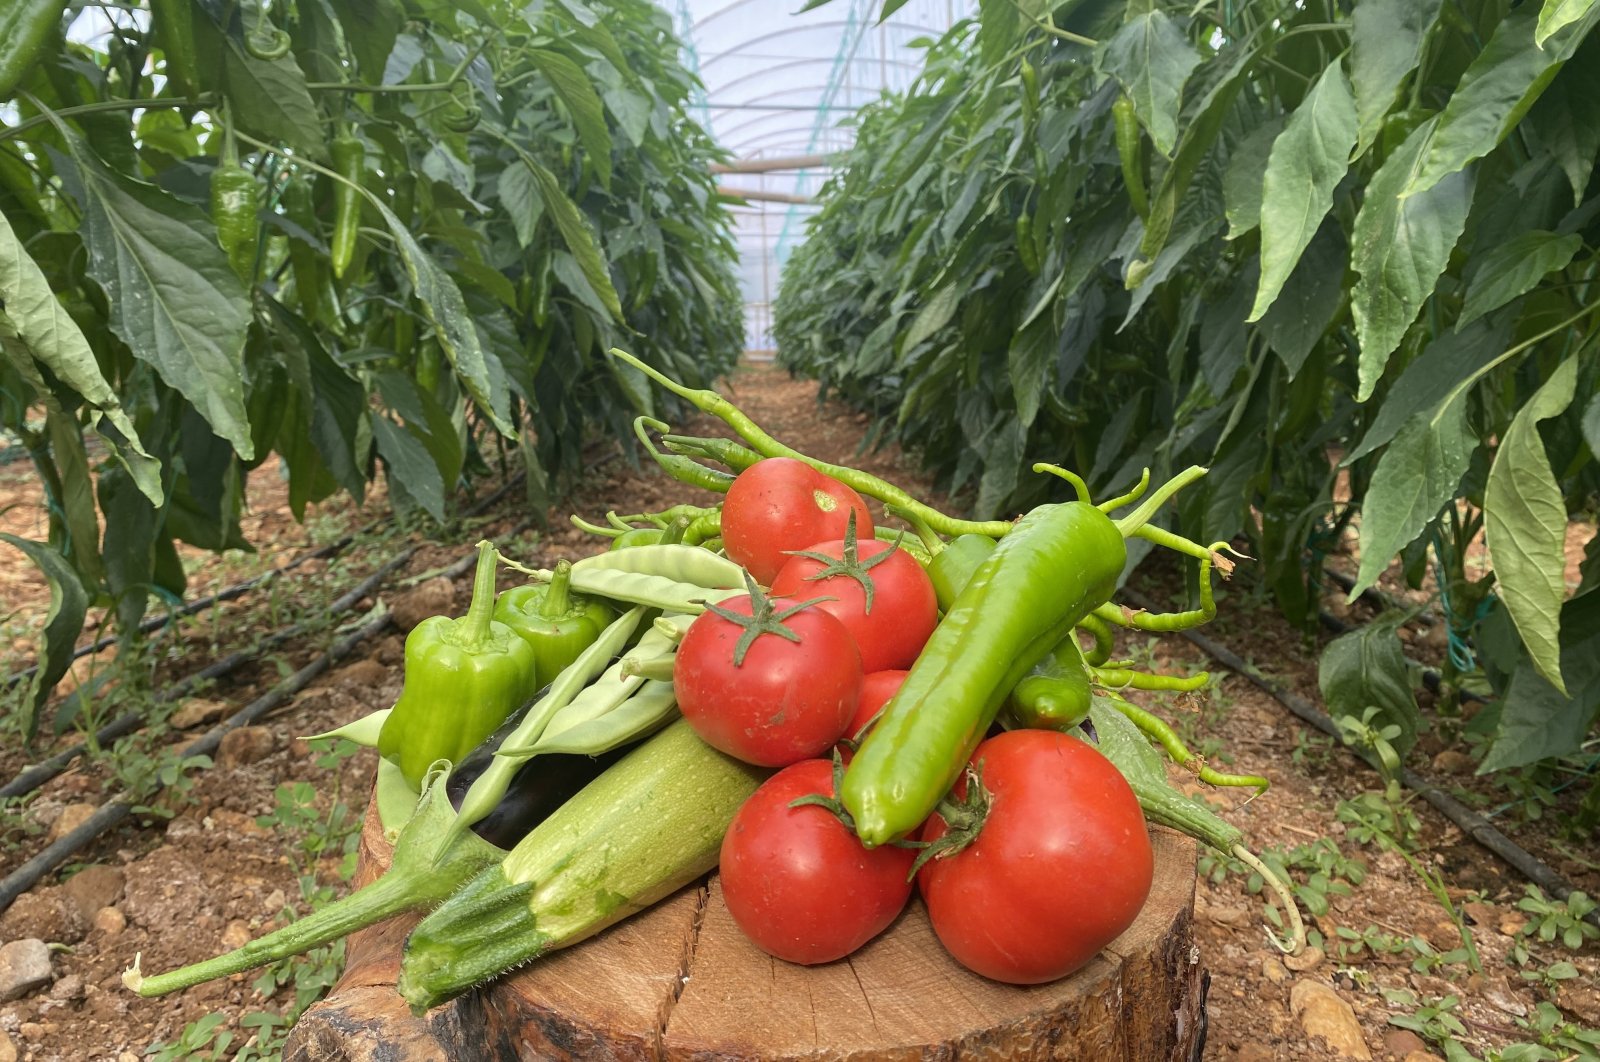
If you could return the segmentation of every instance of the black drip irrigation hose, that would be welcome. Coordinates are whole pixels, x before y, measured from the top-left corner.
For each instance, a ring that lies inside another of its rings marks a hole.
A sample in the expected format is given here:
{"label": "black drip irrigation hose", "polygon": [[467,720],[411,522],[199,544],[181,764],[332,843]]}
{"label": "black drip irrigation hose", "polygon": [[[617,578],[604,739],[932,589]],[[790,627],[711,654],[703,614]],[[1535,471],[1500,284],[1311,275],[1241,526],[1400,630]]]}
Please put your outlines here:
{"label": "black drip irrigation hose", "polygon": [[[182,750],[181,758],[214,754],[227,732],[251,724],[298,693],[363,641],[387,628],[392,623],[392,615],[385,611],[338,640],[324,653]],[[80,826],[49,845],[0,882],[0,912],[4,911],[21,895],[102,833],[116,826],[134,813],[135,803],[118,798],[105,803]]]}
{"label": "black drip irrigation hose", "polygon": [[[1576,889],[1550,866],[1512,841],[1485,818],[1408,768],[1402,768],[1400,783],[1415,792],[1476,842],[1493,853],[1547,893],[1563,900]],[[1331,717],[1303,698],[1263,675],[1239,656],[1212,639],[1193,630],[1178,632],[1219,663],[1240,675],[1273,697],[1293,715],[1343,744],[1341,733]],[[1121,595],[1134,607],[1154,612],[1160,610],[1155,602],[1139,592],[1125,588]],[[1586,921],[1600,926],[1600,908],[1585,916]]]}
{"label": "black drip irrigation hose", "polygon": [[[203,682],[222,677],[287,641],[313,630],[314,624],[299,622],[274,633],[247,651],[233,652],[170,686],[155,697],[156,702],[165,703],[179,699]],[[21,796],[37,788],[61,773],[79,756],[87,752],[90,745],[85,742],[69,747],[26,769],[0,789],[0,798]],[[357,586],[326,606],[326,615],[338,615],[349,610],[375,590],[389,575],[409,561],[418,547],[412,546],[402,551],[360,582]],[[143,727],[146,721],[144,713],[135,711],[123,714],[96,732],[95,744],[102,747]]]}

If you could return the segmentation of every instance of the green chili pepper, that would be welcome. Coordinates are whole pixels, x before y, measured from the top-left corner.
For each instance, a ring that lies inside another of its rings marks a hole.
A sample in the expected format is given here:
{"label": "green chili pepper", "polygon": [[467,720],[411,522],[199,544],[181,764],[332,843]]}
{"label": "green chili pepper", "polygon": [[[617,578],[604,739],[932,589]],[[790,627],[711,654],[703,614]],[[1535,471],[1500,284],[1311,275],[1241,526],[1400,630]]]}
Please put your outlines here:
{"label": "green chili pepper", "polygon": [[[288,241],[288,254],[294,277],[295,289],[304,316],[309,322],[322,319],[322,300],[323,278],[321,265],[324,258],[313,245],[291,235]],[[280,200],[285,217],[309,236],[315,238],[318,231],[312,191],[310,182],[299,176],[290,176],[282,188]]]}
{"label": "green chili pepper", "polygon": [[561,560],[548,583],[534,583],[511,589],[502,594],[493,611],[494,618],[514,631],[531,649],[536,659],[539,683],[550,682],[599,637],[600,633],[617,617],[615,611],[600,601],[571,593],[572,565],[570,561]]}
{"label": "green chili pepper", "polygon": [[237,276],[249,286],[254,273],[259,229],[257,217],[257,183],[254,174],[240,164],[230,113],[224,109],[223,126],[223,143],[219,162],[213,170],[210,183],[211,212],[219,243]]}
{"label": "green chili pepper", "polygon": [[290,35],[280,28],[273,26],[263,13],[257,25],[245,38],[245,49],[254,58],[264,61],[272,61],[283,58],[289,53],[291,45]]}
{"label": "green chili pepper", "polygon": [[1036,121],[1039,107],[1039,87],[1037,70],[1025,56],[1020,61],[1020,76],[1022,91],[1021,100],[1024,122],[1030,126]]}
{"label": "green chili pepper", "polygon": [[664,533],[661,529],[651,528],[636,528],[615,535],[611,540],[608,550],[622,550],[647,545],[659,544]]}
{"label": "green chili pepper", "polygon": [[1133,102],[1126,94],[1121,94],[1113,105],[1114,133],[1125,186],[1130,201],[1140,218],[1148,218],[1149,209],[1143,170],[1142,147],[1142,136]]}
{"label": "green chili pepper", "polygon": [[1015,235],[1019,260],[1030,275],[1037,276],[1040,266],[1037,250],[1033,235],[1033,217],[1025,210],[1018,215],[1015,224]]}
{"label": "green chili pepper", "polygon": [[[173,91],[180,95],[191,95],[199,89],[198,52],[194,38],[194,18],[195,6],[192,0],[150,0],[152,27],[164,58],[162,71]],[[0,41],[7,35],[0,32]]]}
{"label": "green chili pepper", "polygon": [[763,458],[761,454],[732,440],[721,438],[706,438],[675,435],[663,435],[661,444],[673,453],[690,457],[703,458],[716,461],[737,472],[745,470]]}
{"label": "green chili pepper", "polygon": [[359,235],[361,186],[365,165],[365,149],[363,140],[347,133],[335,137],[329,148],[335,172],[342,178],[334,183],[334,197],[335,209],[330,254],[335,276],[341,280],[353,261]]}
{"label": "green chili pepper", "polygon": [[648,432],[652,430],[663,433],[670,430],[668,424],[647,416],[640,416],[634,420],[634,432],[651,457],[672,478],[689,485],[720,493],[726,493],[735,477],[728,473],[702,465],[691,457],[681,455],[661,453],[651,441]]}
{"label": "green chili pepper", "polygon": [[1006,708],[1018,723],[1026,727],[1064,731],[1078,725],[1089,713],[1092,697],[1089,669],[1075,635],[1070,632],[1011,689]]}
{"label": "green chili pepper", "polygon": [[18,0],[4,6],[0,13],[0,99],[7,99],[34,67],[50,33],[59,23],[67,5],[61,0]]}
{"label": "green chili pepper", "polygon": [[492,541],[480,541],[472,601],[466,616],[459,620],[438,616],[423,620],[408,635],[405,645],[405,677],[401,695],[380,732],[379,749],[383,756],[398,764],[410,784],[418,788],[429,765],[437,759],[459,760],[502,723],[538,689],[535,651],[506,624],[495,621],[496,553]]}
{"label": "green chili pepper", "polygon": [[1204,473],[1198,468],[1183,472],[1122,521],[1114,521],[1083,497],[1080,501],[1039,506],[1021,518],[978,569],[952,605],[846,771],[840,797],[864,845],[872,847],[903,837],[919,826],[955,782],[1013,687],[1087,615],[1109,600],[1126,563],[1125,537],[1136,533],[1175,491]]}
{"label": "green chili pepper", "polygon": [[943,611],[950,608],[977,570],[997,548],[997,541],[986,536],[966,533],[953,539],[928,562],[927,571],[934,587],[939,606]]}

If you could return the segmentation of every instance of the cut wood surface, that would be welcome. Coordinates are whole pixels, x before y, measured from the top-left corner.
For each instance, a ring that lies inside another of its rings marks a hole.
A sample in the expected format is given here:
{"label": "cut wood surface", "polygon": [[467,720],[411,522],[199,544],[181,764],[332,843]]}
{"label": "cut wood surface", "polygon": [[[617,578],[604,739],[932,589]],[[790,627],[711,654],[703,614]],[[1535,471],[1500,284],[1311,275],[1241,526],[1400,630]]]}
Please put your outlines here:
{"label": "cut wood surface", "polygon": [[[873,1062],[908,1059],[1081,1059],[1093,1062],[1187,1060],[1198,1057],[1203,1027],[1202,970],[1191,932],[1197,846],[1187,837],[1154,827],[1155,886],[1137,922],[1082,971],[1052,984],[1022,988],[992,982],[962,969],[939,945],[917,899],[890,929],[845,961],[804,968],[770,958],[743,937],[726,908],[715,875],[576,947],[554,953],[417,1019],[394,991],[402,943],[417,917],[404,916],[350,936],[345,973],[328,998],[307,1011],[293,1031],[284,1056],[290,1062],[409,1062],[413,1060],[588,1059],[659,1059],[712,1062],[752,1059],[851,1060]],[[388,867],[390,851],[374,809],[368,808],[355,884],[370,882]],[[1064,881],[1059,895],[1040,900],[1066,904],[1095,885]]]}

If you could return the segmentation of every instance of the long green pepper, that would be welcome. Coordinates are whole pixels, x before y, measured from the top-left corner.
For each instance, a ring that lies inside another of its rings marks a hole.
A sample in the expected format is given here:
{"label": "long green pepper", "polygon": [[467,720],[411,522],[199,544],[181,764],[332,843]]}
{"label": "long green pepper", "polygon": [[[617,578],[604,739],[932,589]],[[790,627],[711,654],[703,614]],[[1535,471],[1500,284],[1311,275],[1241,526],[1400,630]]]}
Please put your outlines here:
{"label": "long green pepper", "polygon": [[466,616],[458,620],[436,615],[420,622],[408,635],[405,645],[405,676],[401,694],[379,735],[379,753],[399,765],[409,784],[418,789],[430,764],[441,758],[456,763],[498,727],[538,689],[535,651],[509,627],[494,620],[497,555],[492,541],[480,541],[472,601]]}

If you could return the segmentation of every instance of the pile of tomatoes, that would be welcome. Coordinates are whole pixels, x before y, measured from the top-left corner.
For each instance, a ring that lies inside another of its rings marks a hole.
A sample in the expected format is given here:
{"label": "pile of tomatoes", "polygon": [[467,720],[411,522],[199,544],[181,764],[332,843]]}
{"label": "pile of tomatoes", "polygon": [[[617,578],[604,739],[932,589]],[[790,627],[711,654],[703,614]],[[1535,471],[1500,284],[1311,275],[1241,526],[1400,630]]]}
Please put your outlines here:
{"label": "pile of tomatoes", "polygon": [[1133,921],[1150,890],[1154,858],[1135,794],[1116,768],[1088,743],[1067,734],[1024,729],[998,734],[980,743],[949,801],[984,808],[974,836],[913,868],[923,847],[941,841],[948,829],[949,800],[909,839],[872,849],[862,846],[834,797],[850,751],[901,684],[940,619],[933,584],[911,553],[876,538],[868,507],[854,490],[800,461],[778,458],[762,460],[740,474],[728,492],[721,516],[724,550],[771,593],[753,592],[712,607],[692,625],[677,651],[673,680],[682,714],[709,744],[746,762],[780,769],[741,808],[723,840],[720,867],[723,896],[736,922],[756,946],[786,961],[813,965],[846,957],[888,927],[920,888],[934,931],[955,959],[985,977],[1021,985],[1054,980],[1084,965]]}

